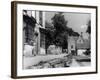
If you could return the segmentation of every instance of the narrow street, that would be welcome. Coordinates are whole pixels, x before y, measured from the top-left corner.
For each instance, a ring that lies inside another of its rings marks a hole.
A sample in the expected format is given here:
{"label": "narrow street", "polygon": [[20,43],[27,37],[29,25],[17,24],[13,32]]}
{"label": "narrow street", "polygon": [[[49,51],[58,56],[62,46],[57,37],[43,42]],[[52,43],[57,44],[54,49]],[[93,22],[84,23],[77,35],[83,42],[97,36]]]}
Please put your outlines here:
{"label": "narrow street", "polygon": [[23,56],[24,61],[23,59],[24,62],[23,63],[24,69],[27,69],[27,67],[34,65],[40,62],[41,61],[46,61],[57,58],[61,58],[67,55],[65,54],[61,54],[59,55],[43,55],[31,56]]}
{"label": "narrow street", "polygon": [[[23,60],[24,58],[23,62],[24,61],[23,63],[24,69],[28,69],[30,67],[32,70],[32,66],[35,65],[41,61],[49,61],[53,59],[55,59],[55,60],[59,58],[64,58],[62,57],[66,56],[66,54],[62,54],[58,55],[44,55],[30,56],[24,56]],[[83,62],[77,61],[75,57],[73,57],[72,59],[72,63],[68,66],[71,67],[79,67],[90,66],[91,64],[91,62],[89,61],[81,61]]]}
{"label": "narrow street", "polygon": [[91,64],[91,62],[81,62],[75,61],[77,60],[73,58],[72,61],[72,65],[71,63],[70,67],[78,67],[81,66],[79,67],[83,66],[81,67],[86,66],[90,66]]}

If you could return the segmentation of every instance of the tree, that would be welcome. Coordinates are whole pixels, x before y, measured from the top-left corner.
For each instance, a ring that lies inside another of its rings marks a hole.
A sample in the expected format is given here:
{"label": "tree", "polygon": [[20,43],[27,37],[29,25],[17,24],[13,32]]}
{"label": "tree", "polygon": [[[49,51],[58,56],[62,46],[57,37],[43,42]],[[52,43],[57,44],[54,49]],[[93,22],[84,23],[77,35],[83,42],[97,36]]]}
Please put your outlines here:
{"label": "tree", "polygon": [[68,35],[71,36],[79,36],[78,32],[74,32],[73,29],[68,27],[67,25],[68,21],[65,20],[63,13],[60,12],[56,14],[52,17],[52,22],[53,26],[51,26],[49,22],[46,22],[46,27],[47,31],[46,36],[46,46],[48,46],[52,44],[57,45],[55,46],[60,46],[64,49],[67,49],[68,45]]}
{"label": "tree", "polygon": [[67,27],[67,30],[66,31],[68,32],[69,36],[79,36],[79,33],[74,31],[72,28]]}
{"label": "tree", "polygon": [[87,25],[88,25],[86,32],[89,34],[89,38],[90,44],[89,45],[91,49],[91,21],[89,20]]}
{"label": "tree", "polygon": [[67,48],[67,43],[68,35],[67,30],[67,26],[66,26],[68,21],[65,20],[63,13],[59,12],[60,13],[55,14],[53,18],[52,17],[52,22],[54,26],[55,30],[54,35],[53,41],[54,39],[54,43],[56,46],[60,46],[64,49],[65,48]]}
{"label": "tree", "polygon": [[45,41],[46,47],[47,49],[49,46],[49,45],[53,44],[54,31],[55,31],[54,27],[48,22],[46,20],[45,28],[46,26],[46,31],[45,36],[46,40],[45,38],[46,43]]}
{"label": "tree", "polygon": [[86,32],[90,34],[91,34],[91,21],[89,19],[88,26]]}
{"label": "tree", "polygon": [[57,15],[56,13],[52,19],[52,22],[54,26],[54,27],[59,34],[60,31],[60,33],[64,31],[65,29],[66,27],[67,29],[66,24],[67,26],[67,21],[65,20],[64,15],[61,15],[64,13],[59,12]]}

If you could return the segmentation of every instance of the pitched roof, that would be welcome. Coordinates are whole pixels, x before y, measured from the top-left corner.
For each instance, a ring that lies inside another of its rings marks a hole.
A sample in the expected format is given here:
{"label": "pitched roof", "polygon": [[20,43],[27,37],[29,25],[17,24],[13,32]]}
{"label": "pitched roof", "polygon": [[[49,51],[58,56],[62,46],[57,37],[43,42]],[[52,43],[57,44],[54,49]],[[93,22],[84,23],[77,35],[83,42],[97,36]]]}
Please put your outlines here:
{"label": "pitched roof", "polygon": [[[89,39],[84,39],[84,38],[80,36],[78,37],[70,36],[68,37],[69,41],[71,40],[72,41],[76,41],[76,48],[79,49],[86,49],[90,48],[90,46],[91,44]],[[82,40],[82,42],[78,41],[81,40]]]}
{"label": "pitched roof", "polygon": [[[76,44],[78,50],[79,49],[85,49],[90,48],[90,40],[89,39],[85,39],[82,37],[80,37],[77,41],[77,46]],[[80,38],[82,41],[83,42],[78,42],[79,40]]]}

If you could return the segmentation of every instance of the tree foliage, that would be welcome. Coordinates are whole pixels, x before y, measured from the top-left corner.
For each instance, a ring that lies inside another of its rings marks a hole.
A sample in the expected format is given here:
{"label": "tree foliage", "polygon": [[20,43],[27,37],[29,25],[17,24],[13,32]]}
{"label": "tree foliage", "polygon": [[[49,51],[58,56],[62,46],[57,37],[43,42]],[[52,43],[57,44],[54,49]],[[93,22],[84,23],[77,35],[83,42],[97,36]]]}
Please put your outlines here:
{"label": "tree foliage", "polygon": [[60,31],[60,33],[66,30],[67,26],[66,28],[67,22],[64,17],[64,14],[63,16],[61,12],[59,13],[54,15],[53,19],[52,17],[52,22],[54,26],[54,27],[59,34]]}
{"label": "tree foliage", "polygon": [[66,21],[64,16],[63,13],[60,12],[56,14],[52,17],[52,22],[53,26],[51,26],[50,23],[49,25],[47,21],[46,23],[46,29],[49,30],[46,37],[48,38],[46,38],[47,40],[46,41],[48,42],[46,42],[48,46],[51,44],[53,44],[57,46],[61,46],[63,49],[67,49],[68,45],[68,40],[67,42],[68,38],[68,34],[70,36],[79,36],[79,34],[78,33],[73,31],[73,29],[68,27],[67,25],[68,21]]}
{"label": "tree foliage", "polygon": [[88,26],[86,32],[90,34],[91,34],[91,21],[89,19]]}
{"label": "tree foliage", "polygon": [[54,44],[57,46],[61,46],[63,48],[67,48],[67,41],[68,37],[67,28],[66,24],[67,26],[67,22],[64,17],[63,13],[60,12],[60,13],[55,14],[53,18],[52,17],[52,22],[54,26],[55,30],[54,39]]}

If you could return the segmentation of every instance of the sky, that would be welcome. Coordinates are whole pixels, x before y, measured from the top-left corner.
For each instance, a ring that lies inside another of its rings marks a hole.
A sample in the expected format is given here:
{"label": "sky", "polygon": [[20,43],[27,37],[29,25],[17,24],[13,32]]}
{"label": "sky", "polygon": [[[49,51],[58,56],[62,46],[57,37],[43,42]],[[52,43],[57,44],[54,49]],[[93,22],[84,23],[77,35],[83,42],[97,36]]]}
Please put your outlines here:
{"label": "sky", "polygon": [[[80,34],[82,32],[86,32],[87,26],[88,21],[91,19],[91,14],[87,13],[89,14],[85,13],[71,13],[67,12],[62,14],[65,16],[65,20],[69,21],[68,22],[67,26],[71,28],[75,31],[79,33]],[[58,13],[56,12],[47,12],[46,11],[45,16],[46,21],[50,22],[51,24],[52,22],[51,18],[56,14],[54,13]]]}

